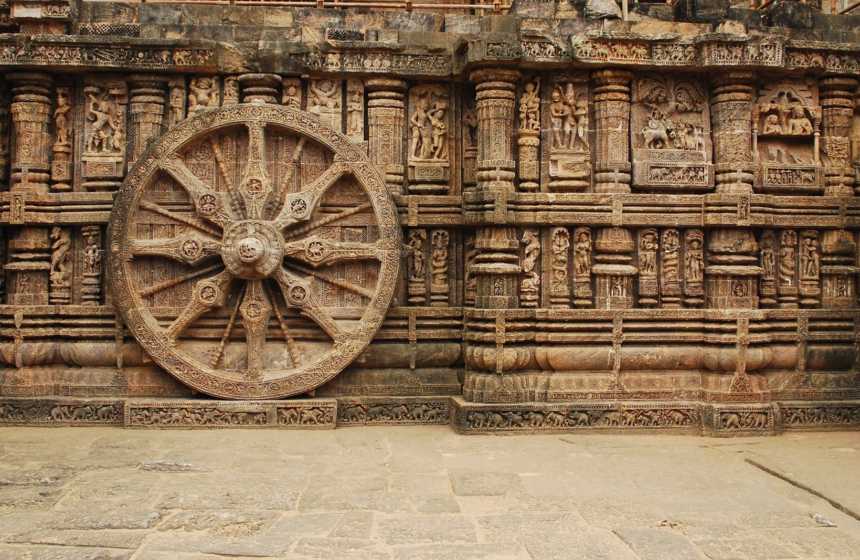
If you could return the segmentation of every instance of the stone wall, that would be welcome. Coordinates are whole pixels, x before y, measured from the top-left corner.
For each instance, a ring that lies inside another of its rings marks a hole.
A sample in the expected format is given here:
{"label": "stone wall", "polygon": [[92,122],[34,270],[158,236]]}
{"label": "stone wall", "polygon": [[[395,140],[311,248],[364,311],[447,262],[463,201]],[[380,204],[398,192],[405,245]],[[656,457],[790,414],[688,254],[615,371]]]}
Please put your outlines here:
{"label": "stone wall", "polygon": [[[51,405],[59,397],[96,398],[79,423],[120,423],[122,410],[134,418],[174,418],[168,409],[188,410],[188,398],[201,393],[246,404],[225,405],[216,417],[279,425],[279,400],[264,406],[259,399],[309,395],[340,400],[325,424],[448,422],[465,431],[650,427],[709,433],[775,432],[784,427],[854,426],[860,413],[860,117],[855,116],[860,50],[854,16],[826,16],[804,4],[757,10],[706,4],[638,4],[625,21],[588,19],[590,4],[517,2],[506,14],[418,9],[414,12],[187,4],[12,2],[0,20],[0,396],[31,401],[35,422],[72,421],[76,411]],[[205,412],[175,412],[178,425],[203,418]],[[10,412],[12,422],[29,422],[27,414]]]}

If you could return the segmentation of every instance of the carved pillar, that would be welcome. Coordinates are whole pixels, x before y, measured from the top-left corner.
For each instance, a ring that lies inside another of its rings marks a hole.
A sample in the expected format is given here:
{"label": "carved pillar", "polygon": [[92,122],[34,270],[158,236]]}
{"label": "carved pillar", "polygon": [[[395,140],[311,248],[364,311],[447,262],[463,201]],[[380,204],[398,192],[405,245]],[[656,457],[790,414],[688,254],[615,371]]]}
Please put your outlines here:
{"label": "carved pillar", "polygon": [[475,307],[481,308],[505,309],[518,307],[518,278],[520,270],[518,250],[519,246],[515,228],[482,227],[477,230],[475,245],[477,252],[471,267],[471,274],[475,276],[477,283]]}
{"label": "carved pillar", "polygon": [[[47,193],[50,176],[49,158],[52,140],[49,130],[51,115],[51,102],[50,95],[52,84],[50,76],[34,73],[14,73],[7,76],[12,85],[13,100],[11,105],[13,145],[11,168],[11,187],[12,195],[10,217],[12,223],[23,221],[27,197]],[[48,228],[22,227],[12,233],[8,247],[8,261],[5,267],[9,278],[8,303],[15,305],[39,305],[48,303],[48,285],[51,257],[51,248]]]}
{"label": "carved pillar", "polygon": [[368,99],[367,103],[369,150],[369,154],[372,162],[383,169],[387,187],[392,194],[401,194],[403,186],[405,170],[404,161],[405,93],[407,84],[402,80],[385,78],[368,79],[365,85]]}
{"label": "carved pillar", "polygon": [[591,269],[596,277],[596,295],[595,306],[599,309],[622,309],[634,307],[634,280],[638,272],[638,268],[632,264],[634,248],[634,240],[630,231],[620,227],[598,229],[595,241],[595,263]]}
{"label": "carved pillar", "polygon": [[857,86],[857,81],[851,78],[837,77],[828,77],[820,80],[820,90],[822,113],[822,128],[821,151],[823,156],[825,183],[825,196],[853,196],[854,177],[851,165],[851,145],[850,136],[854,107],[854,91]]}
{"label": "carved pillar", "polygon": [[705,270],[706,274],[706,307],[716,309],[758,308],[758,277],[763,273],[756,256],[758,245],[751,231],[744,229],[717,229],[709,232],[707,243],[708,247],[708,265]]}
{"label": "carved pillar", "polygon": [[[241,90],[241,99],[243,103],[264,103],[275,104],[279,103],[280,95],[279,88],[281,84],[281,77],[275,74],[252,73],[254,74],[243,74],[238,77],[238,84]],[[225,86],[224,105],[228,104],[227,88],[228,78],[225,82]]]}
{"label": "carved pillar", "polygon": [[6,81],[0,76],[0,187],[3,190],[8,190],[8,185],[6,184],[7,176],[7,169],[9,162],[9,94]]}
{"label": "carved pillar", "polygon": [[[470,78],[476,85],[476,106],[478,146],[477,167],[478,190],[493,192],[501,209],[508,194],[514,191],[515,163],[513,156],[513,136],[515,112],[515,88],[520,75],[517,71],[498,69],[482,69],[471,73]],[[476,308],[518,308],[518,279],[521,268],[519,262],[519,242],[515,228],[505,227],[483,227],[478,229],[476,237],[477,254],[471,269],[477,280]]]}
{"label": "carved pillar", "polygon": [[608,69],[594,72],[594,106],[596,126],[595,183],[595,192],[622,193],[630,193],[631,171],[629,139],[629,127],[632,73],[622,70]]}
{"label": "carved pillar", "polygon": [[729,72],[714,78],[711,100],[711,112],[714,143],[716,192],[742,194],[751,194],[754,181],[754,162],[751,141],[752,137],[751,120],[754,90],[752,72]]}
{"label": "carved pillar", "polygon": [[158,76],[148,75],[132,75],[129,79],[129,97],[130,127],[129,131],[130,141],[129,166],[133,165],[146,149],[149,142],[157,138],[162,133],[165,110],[167,79]]}
{"label": "carved pillar", "polygon": [[858,271],[855,260],[857,245],[851,233],[845,230],[827,230],[822,233],[821,240],[821,248],[822,254],[820,271],[822,279],[822,307],[827,308],[850,308],[856,305],[855,287],[855,276]]}
{"label": "carved pillar", "polygon": [[515,165],[512,149],[516,84],[520,76],[518,72],[512,70],[490,69],[482,69],[472,73],[469,78],[476,83],[476,109],[478,124],[478,144],[477,179],[479,188],[485,190],[510,192],[514,191]]}

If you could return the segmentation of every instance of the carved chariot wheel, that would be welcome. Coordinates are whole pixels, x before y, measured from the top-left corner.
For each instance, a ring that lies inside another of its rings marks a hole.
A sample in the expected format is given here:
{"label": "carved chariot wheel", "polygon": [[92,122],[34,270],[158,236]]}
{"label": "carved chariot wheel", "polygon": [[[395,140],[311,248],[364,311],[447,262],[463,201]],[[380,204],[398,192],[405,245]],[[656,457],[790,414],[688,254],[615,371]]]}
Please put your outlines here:
{"label": "carved chariot wheel", "polygon": [[118,192],[110,223],[110,281],[118,309],[132,334],[157,364],[194,389],[222,398],[277,398],[308,392],[338,374],[365,349],[380,326],[394,293],[402,246],[395,208],[382,178],[357,146],[307,113],[272,105],[238,105],[200,113],[169,130],[141,157]]}

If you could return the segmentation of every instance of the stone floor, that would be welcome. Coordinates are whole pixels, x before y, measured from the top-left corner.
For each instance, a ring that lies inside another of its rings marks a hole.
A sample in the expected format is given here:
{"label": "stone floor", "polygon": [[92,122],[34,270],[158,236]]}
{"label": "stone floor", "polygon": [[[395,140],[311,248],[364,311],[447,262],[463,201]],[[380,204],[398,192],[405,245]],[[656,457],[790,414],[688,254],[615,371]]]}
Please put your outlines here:
{"label": "stone floor", "polygon": [[609,559],[614,560],[860,558],[860,491],[860,433],[796,434],[770,438],[734,439],[647,435],[458,436],[446,427],[390,427],[386,428],[346,428],[330,431],[142,431],[96,428],[2,428],[0,436],[0,560],[209,560],[231,558],[460,560],[465,559]]}

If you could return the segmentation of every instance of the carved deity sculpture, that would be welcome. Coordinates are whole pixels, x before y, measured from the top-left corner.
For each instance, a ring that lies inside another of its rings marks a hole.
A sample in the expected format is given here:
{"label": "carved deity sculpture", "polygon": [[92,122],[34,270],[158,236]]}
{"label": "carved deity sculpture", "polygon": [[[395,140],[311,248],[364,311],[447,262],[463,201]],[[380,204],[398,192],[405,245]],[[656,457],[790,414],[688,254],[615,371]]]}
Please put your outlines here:
{"label": "carved deity sculpture", "polygon": [[580,192],[589,188],[591,184],[591,159],[589,133],[589,83],[588,74],[573,74],[561,75],[548,87],[547,108],[544,112],[544,127],[543,158],[548,164],[549,181],[547,187],[550,192]]}
{"label": "carved deity sculpture", "polygon": [[364,139],[364,89],[362,83],[357,80],[349,80],[347,83],[347,98],[346,107],[347,111],[346,130],[346,134],[355,140],[360,141]]}
{"label": "carved deity sculpture", "polygon": [[449,165],[449,101],[447,89],[440,85],[421,85],[410,88],[409,101],[410,112],[409,119],[409,191],[415,193],[442,194],[448,191]]}
{"label": "carved deity sculpture", "polygon": [[539,131],[540,127],[539,113],[540,109],[540,83],[539,78],[526,83],[524,90],[519,100],[519,125],[520,129]]}
{"label": "carved deity sculpture", "polygon": [[641,236],[639,252],[639,270],[641,275],[656,275],[656,257],[658,246],[656,230],[646,230]]}
{"label": "carved deity sculpture", "polygon": [[568,229],[560,227],[558,228],[553,228],[550,235],[551,253],[551,259],[550,266],[551,270],[550,291],[550,300],[553,307],[568,307],[569,303],[570,289],[568,285],[568,269],[570,242]]}
{"label": "carved deity sculpture", "polygon": [[86,118],[90,122],[89,131],[89,136],[86,140],[85,151],[95,154],[117,153],[122,151],[124,143],[124,125],[121,121],[122,116],[118,108],[116,101],[112,99],[108,91],[97,87],[90,87],[85,90],[88,98]]}
{"label": "carved deity sculpture", "polygon": [[778,268],[780,285],[791,286],[795,285],[797,255],[796,250],[797,238],[796,233],[792,230],[784,230],[782,233],[780,243],[779,270]]}
{"label": "carved deity sculpture", "polygon": [[196,77],[191,80],[189,85],[188,106],[188,110],[189,114],[193,114],[199,111],[218,106],[219,102],[217,79],[210,77]]}
{"label": "carved deity sculpture", "polygon": [[445,230],[434,230],[431,235],[430,273],[431,277],[431,305],[438,306],[444,306],[448,304],[449,284],[449,256],[450,234]]}
{"label": "carved deity sculpture", "polygon": [[408,257],[407,262],[409,302],[415,305],[421,305],[426,304],[427,291],[425,265],[426,260],[425,251],[425,246],[427,239],[427,232],[423,229],[414,229],[409,232],[406,244],[408,251]]}
{"label": "carved deity sculpture", "polygon": [[71,107],[69,97],[69,92],[67,88],[58,88],[57,93],[57,100],[55,109],[53,115],[56,134],[56,146],[68,146],[70,143],[70,127],[69,114]]}
{"label": "carved deity sculpture", "polygon": [[524,229],[521,241],[523,247],[522,269],[523,275],[520,286],[520,302],[523,307],[537,307],[538,303],[540,280],[540,275],[537,269],[537,262],[540,256],[540,238],[538,230],[534,229]]}
{"label": "carved deity sculpture", "polygon": [[679,307],[681,289],[680,284],[680,259],[679,250],[680,250],[678,230],[671,228],[663,231],[662,236],[661,273],[661,299],[663,307]]}
{"label": "carved deity sculpture", "polygon": [[301,109],[301,82],[299,79],[291,78],[284,78],[282,82],[282,104],[293,109]]}
{"label": "carved deity sculpture", "polygon": [[70,286],[69,253],[71,249],[71,237],[68,229],[53,226],[50,234],[51,242],[51,256],[49,278],[50,282],[49,301],[54,304],[67,304],[70,300]]}
{"label": "carved deity sculpture", "polygon": [[705,91],[692,80],[650,75],[635,81],[634,103],[631,110],[631,141],[634,152],[634,185],[641,187],[670,188],[688,190],[704,190],[713,184],[711,173],[710,126]]}
{"label": "carved deity sculpture", "polygon": [[684,303],[686,307],[699,307],[703,304],[705,274],[704,251],[704,235],[702,230],[696,229],[690,229],[685,232],[684,261]]}

